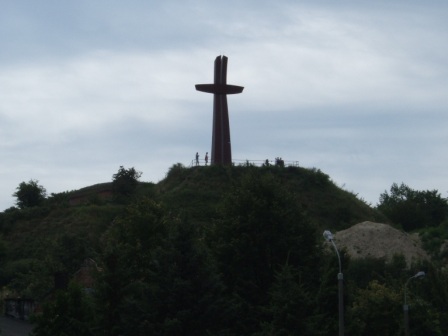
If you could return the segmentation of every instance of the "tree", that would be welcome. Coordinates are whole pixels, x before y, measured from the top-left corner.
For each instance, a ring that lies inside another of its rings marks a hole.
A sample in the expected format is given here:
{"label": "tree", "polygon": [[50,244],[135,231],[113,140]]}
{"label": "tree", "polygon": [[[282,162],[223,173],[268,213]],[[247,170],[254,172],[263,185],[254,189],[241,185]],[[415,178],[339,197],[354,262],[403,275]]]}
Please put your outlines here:
{"label": "tree", "polygon": [[[281,293],[281,288],[274,290],[273,285],[277,282],[276,275],[286,270],[301,280],[301,287],[293,290],[296,298],[300,297],[302,289],[312,292],[318,281],[315,269],[318,268],[320,256],[317,241],[317,233],[303,212],[294,194],[287,191],[278,179],[268,172],[254,168],[241,178],[241,183],[237,185],[224,197],[222,209],[213,227],[211,246],[216,254],[219,270],[223,275],[223,280],[234,300],[233,308],[236,313],[234,320],[232,333],[246,335],[260,331],[260,322],[275,318],[271,326],[275,327],[282,317],[292,312],[282,311],[275,315],[269,305],[282,305],[280,299],[275,299],[268,294],[272,291]],[[304,309],[311,314],[312,309],[307,302],[302,302]],[[288,321],[289,325],[294,325],[294,321]],[[284,269],[286,263],[290,268]]]}
{"label": "tree", "polygon": [[153,310],[157,310],[154,298],[158,292],[158,286],[151,286],[149,279],[153,279],[154,267],[158,266],[159,262],[156,254],[158,250],[165,250],[168,233],[167,217],[162,206],[151,200],[143,199],[127,207],[123,215],[115,219],[113,223],[102,237],[102,249],[100,263],[103,270],[99,275],[95,293],[99,326],[104,336],[111,336],[121,334],[127,334],[140,335],[137,331],[142,328],[147,328],[146,323],[150,317]]}
{"label": "tree", "polygon": [[153,296],[153,301],[157,303],[158,314],[153,316],[152,323],[156,328],[145,334],[182,335],[216,335],[229,326],[224,323],[227,306],[222,298],[224,287],[217,272],[214,261],[201,238],[195,225],[185,220],[172,222],[170,232],[169,246],[157,253],[158,267],[154,269],[154,280],[152,287],[158,286],[159,290],[157,295]]}
{"label": "tree", "polygon": [[447,199],[442,198],[440,194],[437,190],[418,191],[411,188],[403,183],[399,186],[394,182],[390,189],[390,194],[386,191],[380,195],[380,201],[377,207],[383,213],[393,222],[402,226],[403,229],[407,231],[425,227],[434,227],[440,225],[448,216],[448,206]]}
{"label": "tree", "polygon": [[127,196],[131,195],[135,190],[138,184],[138,181],[142,174],[141,172],[137,171],[134,167],[126,169],[121,165],[117,173],[113,175],[112,186],[114,191],[120,195]]}
{"label": "tree", "polygon": [[[347,311],[347,330],[350,335],[376,336],[377,335],[402,335],[404,326],[403,323],[403,285],[406,280],[402,279],[401,283],[390,284],[382,283],[377,280],[372,280],[365,289],[358,289],[354,291],[354,299]],[[427,301],[431,294],[425,287],[429,287],[433,284],[425,284],[427,278],[422,281],[412,281],[408,283],[407,302],[409,305],[410,327],[412,335],[432,335],[437,336],[442,335],[440,324],[440,313],[434,305]],[[443,307],[447,305],[444,302]],[[432,273],[428,278],[432,277]]]}
{"label": "tree", "polygon": [[312,299],[307,291],[301,283],[301,278],[297,270],[286,263],[277,274],[270,293],[270,303],[267,309],[270,315],[270,322],[263,323],[262,335],[317,335],[317,331],[310,326],[310,316],[309,309],[312,304]]}
{"label": "tree", "polygon": [[220,329],[223,312],[226,307],[220,303],[220,295],[223,289],[212,259],[195,226],[174,216],[160,204],[148,199],[144,199],[128,206],[124,215],[116,219],[103,238],[104,245],[101,260],[102,271],[99,275],[95,293],[99,319],[99,328],[104,336],[121,335],[216,335],[215,331]]}
{"label": "tree", "polygon": [[40,206],[46,197],[46,189],[42,186],[38,184],[39,180],[31,180],[27,183],[22,181],[17,188],[13,196],[17,198],[16,203],[18,207],[22,209],[28,207]]}
{"label": "tree", "polygon": [[371,281],[366,289],[358,289],[354,301],[347,311],[347,318],[350,322],[348,326],[351,335],[399,335],[401,324],[403,319],[402,314],[402,293],[375,280]]}
{"label": "tree", "polygon": [[71,282],[67,291],[57,291],[54,295],[54,299],[44,303],[42,313],[33,317],[35,325],[33,332],[33,336],[44,336],[48,335],[61,336],[81,335],[90,336],[94,336],[93,327],[94,323],[93,318],[93,310],[92,301],[88,294],[86,294],[78,284]]}

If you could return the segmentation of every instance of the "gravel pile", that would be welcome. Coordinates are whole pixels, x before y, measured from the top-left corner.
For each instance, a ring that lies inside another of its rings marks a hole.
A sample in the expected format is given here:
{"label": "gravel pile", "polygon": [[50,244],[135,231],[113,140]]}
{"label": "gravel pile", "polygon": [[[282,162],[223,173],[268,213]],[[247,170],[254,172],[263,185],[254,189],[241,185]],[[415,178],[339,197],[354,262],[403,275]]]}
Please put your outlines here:
{"label": "gravel pile", "polygon": [[385,258],[388,262],[395,254],[403,254],[409,267],[413,261],[429,259],[428,255],[423,249],[418,235],[410,235],[394,228],[387,224],[377,223],[367,221],[355,225],[348,229],[337,232],[334,236],[334,240],[339,249],[345,248],[349,255],[354,259],[370,257],[377,258]]}

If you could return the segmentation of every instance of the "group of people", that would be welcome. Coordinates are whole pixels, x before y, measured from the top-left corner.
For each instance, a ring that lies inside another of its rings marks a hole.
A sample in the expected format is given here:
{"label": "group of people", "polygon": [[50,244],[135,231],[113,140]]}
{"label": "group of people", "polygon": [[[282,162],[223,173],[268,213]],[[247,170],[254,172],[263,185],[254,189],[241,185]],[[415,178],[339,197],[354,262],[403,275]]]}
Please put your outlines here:
{"label": "group of people", "polygon": [[[199,154],[197,151],[195,158],[195,163],[197,167],[199,164]],[[206,152],[205,157],[205,165],[208,165],[208,152]]]}
{"label": "group of people", "polygon": [[[283,159],[280,157],[276,157],[275,160],[275,166],[282,167],[284,167],[285,164]],[[264,163],[263,162],[263,166],[265,166],[269,167],[271,165],[269,159],[266,159]]]}

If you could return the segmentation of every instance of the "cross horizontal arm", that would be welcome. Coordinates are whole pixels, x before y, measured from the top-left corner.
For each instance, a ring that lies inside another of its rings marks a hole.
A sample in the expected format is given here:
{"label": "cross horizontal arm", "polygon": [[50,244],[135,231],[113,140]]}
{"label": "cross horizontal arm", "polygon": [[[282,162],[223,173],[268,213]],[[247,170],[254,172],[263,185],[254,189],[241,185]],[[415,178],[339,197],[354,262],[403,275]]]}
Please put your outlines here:
{"label": "cross horizontal arm", "polygon": [[238,94],[242,92],[244,88],[244,87],[234,85],[224,84],[196,84],[195,86],[198,91],[215,94]]}

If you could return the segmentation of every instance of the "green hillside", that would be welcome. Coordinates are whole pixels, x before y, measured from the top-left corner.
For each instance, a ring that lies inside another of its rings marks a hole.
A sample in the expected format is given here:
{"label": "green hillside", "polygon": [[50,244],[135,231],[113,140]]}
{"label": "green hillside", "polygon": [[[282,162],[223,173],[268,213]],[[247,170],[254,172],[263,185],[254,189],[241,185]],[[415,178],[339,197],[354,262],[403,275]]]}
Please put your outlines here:
{"label": "green hillside", "polygon": [[[318,169],[272,166],[203,166],[187,168],[176,163],[169,169],[165,179],[156,184],[140,181],[132,193],[120,194],[111,182],[98,184],[78,190],[50,195],[41,206],[20,209],[12,208],[0,213],[0,279],[2,297],[25,297],[46,303],[38,320],[37,336],[55,334],[55,329],[73,334],[73,329],[61,330],[76,320],[78,335],[190,335],[291,335],[300,330],[300,335],[321,335],[336,334],[337,320],[334,309],[337,305],[336,256],[324,252],[322,233],[324,229],[339,231],[364,221],[387,222],[386,218],[352,193],[338,187],[329,176]],[[371,322],[381,326],[375,329],[381,334],[392,324],[395,331],[400,329],[400,309],[391,311],[392,318],[386,321],[379,312],[400,305],[402,283],[410,276],[402,260],[398,256],[390,266],[382,260],[352,261],[342,252],[344,270],[348,273],[346,307],[352,322],[346,327],[354,335],[364,335]],[[94,296],[87,295],[72,286],[54,301],[47,298],[54,285],[55,274],[66,274],[70,279],[87,257],[98,263]],[[420,300],[421,321],[431,320],[435,324],[422,326],[423,333],[437,331],[442,318],[434,312],[444,304],[437,293],[444,289],[445,275],[434,269],[435,281],[421,289]]]}
{"label": "green hillside", "polygon": [[[285,190],[294,194],[301,207],[319,229],[341,230],[365,220],[378,221],[385,221],[384,217],[351,193],[337,187],[328,176],[319,170],[296,167],[261,167],[247,166],[227,167],[215,166],[186,168],[179,164],[171,167],[165,178],[157,184],[147,183],[140,183],[133,198],[122,202],[116,202],[112,194],[111,183],[102,183],[74,191],[51,195],[43,206],[23,209],[10,209],[1,214],[0,228],[2,233],[3,256],[2,261],[3,271],[0,279],[3,285],[16,281],[16,276],[23,276],[24,269],[45,269],[51,266],[54,270],[65,269],[73,273],[84,258],[95,255],[101,235],[109,226],[116,216],[122,213],[127,203],[143,197],[147,197],[163,203],[166,207],[182,216],[186,216],[194,223],[206,225],[216,217],[216,212],[223,196],[249,172],[272,175],[281,183]],[[25,295],[35,295],[23,283],[16,290],[25,290]]]}
{"label": "green hillside", "polygon": [[[294,194],[301,207],[320,230],[326,229],[339,230],[365,220],[378,221],[386,220],[380,214],[351,193],[337,187],[328,176],[319,170],[296,167],[263,167],[245,166],[227,167],[215,166],[186,168],[179,164],[172,166],[164,179],[157,184],[147,183],[140,183],[133,198],[119,201],[115,200],[112,194],[104,195],[106,191],[111,191],[111,183],[102,183],[79,190],[51,195],[43,206],[21,209],[10,209],[2,213],[0,219],[2,264],[0,280],[3,286],[10,284],[22,295],[34,296],[46,291],[46,286],[51,282],[50,273],[62,270],[73,273],[85,257],[96,256],[98,244],[102,234],[129,203],[139,198],[147,197],[163,203],[167,208],[197,224],[206,225],[216,217],[216,212],[223,196],[247,173],[253,171],[258,173],[271,175],[280,182],[285,190]],[[48,270],[41,289],[35,288],[41,285],[40,281],[32,289],[25,285],[28,276],[42,278],[41,270]]]}
{"label": "green hillside", "polygon": [[228,192],[230,188],[240,180],[241,176],[249,171],[257,171],[262,174],[270,174],[276,178],[287,191],[295,194],[300,205],[309,215],[318,227],[339,230],[365,220],[378,221],[386,221],[385,217],[351,193],[340,188],[332,181],[328,175],[317,169],[310,169],[299,167],[281,167],[273,166],[267,167],[243,166],[227,167],[215,166],[186,168],[176,164],[170,170],[166,178],[156,185],[157,198],[167,204],[172,208],[189,214],[194,218],[205,222],[211,218],[223,194]]}

